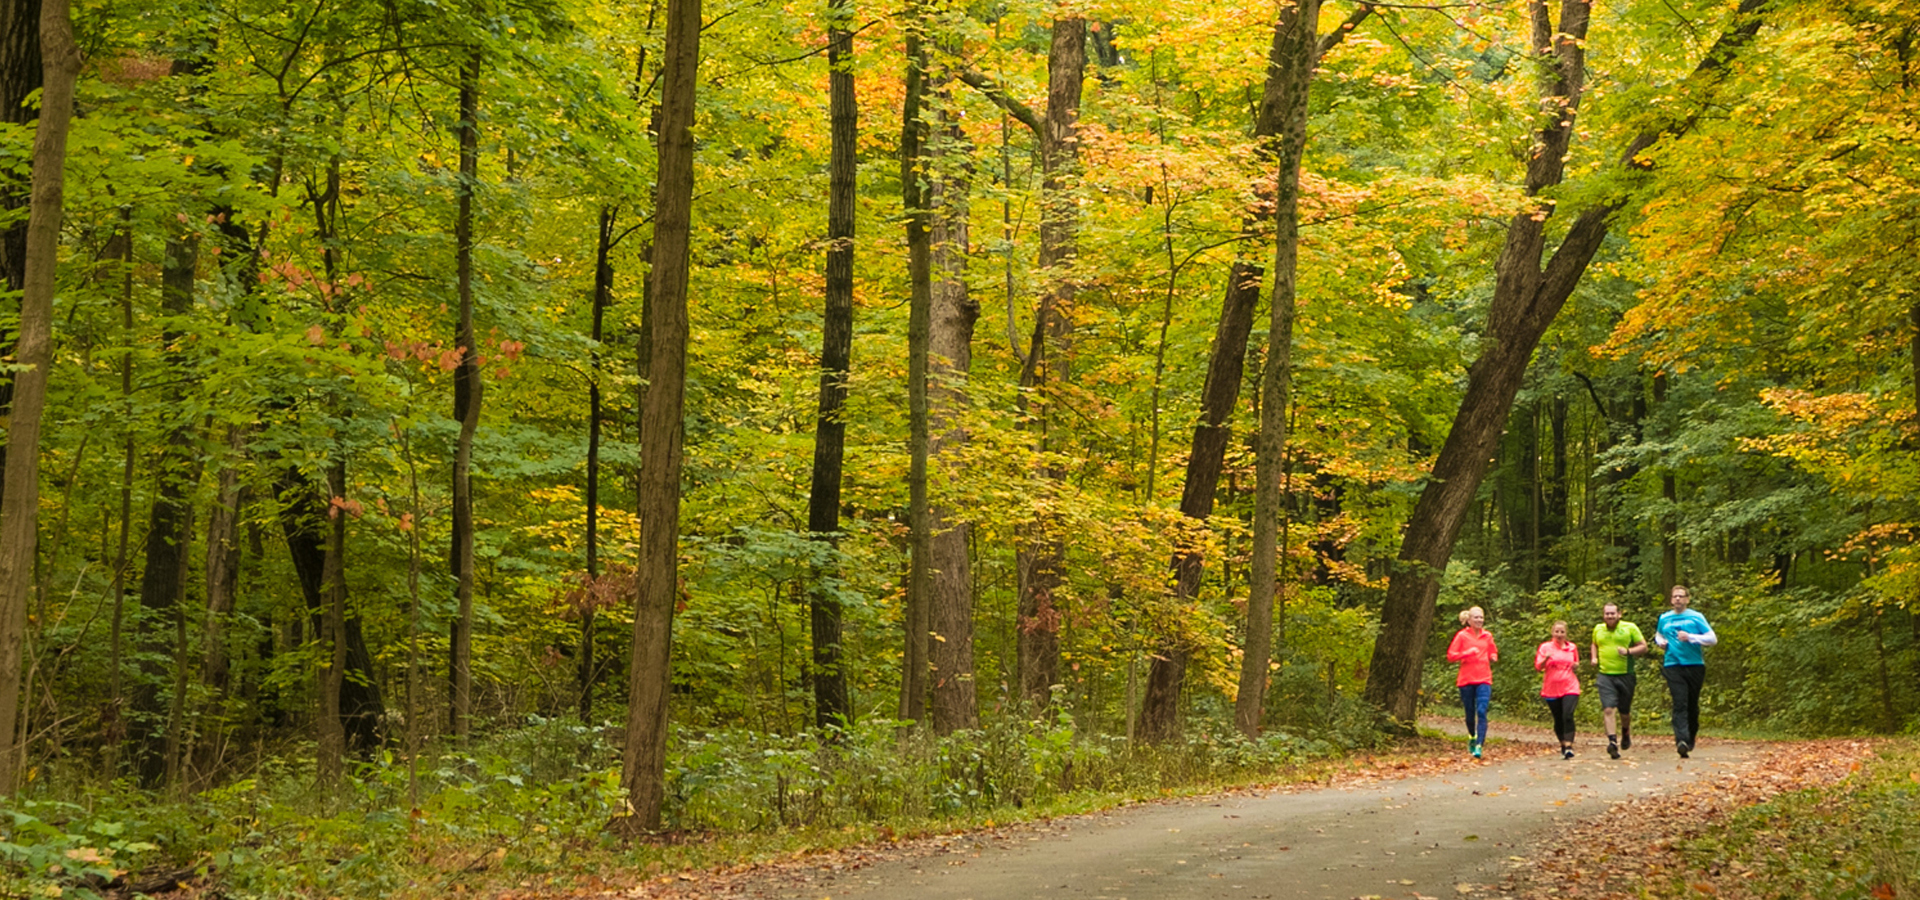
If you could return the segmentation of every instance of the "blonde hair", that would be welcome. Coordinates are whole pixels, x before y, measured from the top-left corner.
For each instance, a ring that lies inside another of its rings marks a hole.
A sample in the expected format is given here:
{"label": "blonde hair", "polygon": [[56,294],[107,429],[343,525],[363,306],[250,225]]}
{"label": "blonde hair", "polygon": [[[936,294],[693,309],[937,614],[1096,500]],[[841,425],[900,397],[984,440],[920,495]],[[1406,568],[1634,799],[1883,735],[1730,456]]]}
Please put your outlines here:
{"label": "blonde hair", "polygon": [[1480,606],[1473,606],[1461,611],[1458,616],[1459,620],[1462,625],[1468,624],[1471,616],[1477,613],[1484,617],[1484,612]]}

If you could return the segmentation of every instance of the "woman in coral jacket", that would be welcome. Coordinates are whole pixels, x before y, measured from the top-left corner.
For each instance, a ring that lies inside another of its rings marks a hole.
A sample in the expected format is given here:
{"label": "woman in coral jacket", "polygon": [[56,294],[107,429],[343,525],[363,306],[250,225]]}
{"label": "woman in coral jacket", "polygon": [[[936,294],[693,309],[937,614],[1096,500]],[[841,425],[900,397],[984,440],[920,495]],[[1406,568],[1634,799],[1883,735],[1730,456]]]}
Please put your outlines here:
{"label": "woman in coral jacket", "polygon": [[1482,757],[1487,731],[1487,716],[1492,687],[1491,664],[1498,660],[1498,650],[1492,635],[1484,629],[1484,611],[1475,606],[1460,612],[1459,618],[1464,627],[1454,636],[1447,652],[1447,660],[1459,664],[1460,670],[1456,682],[1460,692],[1472,756],[1477,759]]}
{"label": "woman in coral jacket", "polygon": [[1538,646],[1534,663],[1536,670],[1543,673],[1541,696],[1552,714],[1555,732],[1560,742],[1563,758],[1570,759],[1574,756],[1573,746],[1575,737],[1574,713],[1580,691],[1579,681],[1576,672],[1579,661],[1578,646],[1567,638],[1568,628],[1564,621],[1556,621],[1552,627],[1550,640]]}

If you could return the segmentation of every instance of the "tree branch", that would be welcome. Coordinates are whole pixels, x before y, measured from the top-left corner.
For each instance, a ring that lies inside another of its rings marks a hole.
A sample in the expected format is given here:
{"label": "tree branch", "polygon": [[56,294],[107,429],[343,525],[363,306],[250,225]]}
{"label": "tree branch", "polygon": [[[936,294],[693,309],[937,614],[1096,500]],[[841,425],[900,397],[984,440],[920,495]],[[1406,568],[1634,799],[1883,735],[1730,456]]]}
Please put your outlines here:
{"label": "tree branch", "polygon": [[1333,31],[1320,37],[1316,49],[1315,56],[1316,60],[1343,41],[1347,35],[1373,13],[1379,4],[1363,2]]}
{"label": "tree branch", "polygon": [[1043,126],[1035,112],[1024,104],[1008,95],[1002,85],[975,69],[970,68],[958,73],[959,80],[979,91],[985,97],[1028,128],[1038,138],[1044,134]]}

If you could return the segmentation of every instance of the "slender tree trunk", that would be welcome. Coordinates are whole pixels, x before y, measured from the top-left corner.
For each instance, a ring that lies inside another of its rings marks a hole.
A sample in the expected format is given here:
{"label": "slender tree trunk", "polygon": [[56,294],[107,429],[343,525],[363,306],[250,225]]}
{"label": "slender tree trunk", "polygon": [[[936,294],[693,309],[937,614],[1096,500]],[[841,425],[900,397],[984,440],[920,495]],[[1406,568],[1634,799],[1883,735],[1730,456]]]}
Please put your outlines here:
{"label": "slender tree trunk", "polygon": [[44,82],[39,126],[35,135],[32,166],[32,196],[25,250],[25,276],[15,350],[16,375],[6,440],[12,451],[4,463],[4,493],[0,495],[0,792],[12,794],[25,761],[25,729],[18,729],[27,611],[36,558],[38,490],[38,454],[51,356],[52,299],[54,294],[64,190],[63,172],[75,84],[82,63],[74,41],[67,0],[43,0],[38,18]]}
{"label": "slender tree trunk", "polygon": [[693,120],[698,73],[701,8],[700,0],[670,0],[667,8],[652,267],[650,382],[642,415],[644,441],[639,495],[643,533],[640,549],[623,777],[633,811],[630,825],[650,830],[659,826],[664,798],[672,619],[678,595],[677,540],[684,429],[683,415],[688,326],[687,310],[693,186]]}
{"label": "slender tree trunk", "polygon": [[[104,770],[117,776],[125,730],[124,714],[126,702],[123,680],[123,636],[126,578],[130,557],[132,499],[136,453],[133,417],[133,353],[129,349],[121,354],[121,412],[123,417],[122,472],[118,495],[118,533],[109,592],[111,599],[108,653],[109,698],[102,714],[101,737],[105,759]],[[124,346],[131,348],[134,340],[133,288],[133,243],[129,209],[121,209],[121,229],[118,236],[121,254],[121,339]]]}
{"label": "slender tree trunk", "polygon": [[[829,67],[830,171],[825,289],[819,396],[809,507],[809,532],[831,551],[839,531],[845,431],[843,412],[848,393],[854,313],[853,289],[858,113],[852,70],[851,0],[830,0],[827,38]],[[813,572],[809,598],[816,727],[850,726],[853,713],[843,661],[843,616],[838,595],[827,587],[828,579],[838,576],[837,565],[829,563]]]}
{"label": "slender tree trunk", "polygon": [[[1608,232],[1608,219],[1623,201],[1611,199],[1579,212],[1556,251],[1545,262],[1545,230],[1554,206],[1539,203],[1514,215],[1496,269],[1496,282],[1482,354],[1472,365],[1465,397],[1406,528],[1400,553],[1390,580],[1366,688],[1365,698],[1410,728],[1440,579],[1537,343],[1581,277]],[[1564,0],[1556,28],[1545,0],[1530,0],[1533,27],[1532,42],[1541,63],[1539,127],[1528,165],[1525,190],[1530,198],[1562,182],[1584,79],[1584,53],[1591,8],[1587,0]],[[1695,70],[1695,76],[1718,76],[1758,29],[1764,0],[1743,0],[1730,25]],[[1640,134],[1623,155],[1624,165],[1643,165],[1638,156],[1663,135],[1687,130],[1689,118]]]}
{"label": "slender tree trunk", "polygon": [[[1662,466],[1661,473],[1662,498],[1667,506],[1660,519],[1661,561],[1661,594],[1666,595],[1680,580],[1677,528],[1678,522],[1676,476],[1670,466]],[[1653,377],[1653,395],[1656,408],[1666,408],[1670,376],[1665,372],[1658,372]],[[1665,437],[1671,437],[1670,433],[1674,426],[1670,416],[1665,419]]]}
{"label": "slender tree trunk", "polygon": [[1317,56],[1316,31],[1320,0],[1299,0],[1280,9],[1269,66],[1269,93],[1284,105],[1277,115],[1284,126],[1275,143],[1276,157],[1274,285],[1270,307],[1269,342],[1263,383],[1260,430],[1256,446],[1256,495],[1246,632],[1235,710],[1236,727],[1250,739],[1259,734],[1271,653],[1277,557],[1282,496],[1282,467],[1288,440],[1288,413],[1291,407],[1291,340],[1297,300],[1300,175],[1306,140],[1309,87]]}
{"label": "slender tree trunk", "polygon": [[925,718],[929,676],[929,515],[927,491],[928,435],[928,346],[932,298],[932,217],[928,194],[928,130],[925,121],[927,89],[927,0],[909,0],[906,28],[906,69],[900,161],[909,269],[908,379],[909,415],[909,511],[910,553],[908,582],[903,613],[904,645],[899,718],[918,722]]}
{"label": "slender tree trunk", "polygon": [[[341,694],[349,662],[345,621],[346,590],[344,578],[345,531],[347,516],[342,509],[331,505],[330,525],[323,558],[323,610],[316,636],[320,642],[324,661],[320,675],[320,710],[316,718],[317,774],[320,784],[328,786],[338,785],[343,778],[346,743]],[[328,468],[327,485],[330,497],[343,499],[346,491],[345,462],[337,458]]]}
{"label": "slender tree trunk", "polygon": [[603,340],[604,315],[610,302],[613,271],[610,256],[614,239],[616,208],[602,207],[599,217],[591,332],[594,349],[590,358],[588,436],[585,511],[586,518],[585,587],[581,609],[580,642],[577,673],[580,718],[583,724],[592,722],[593,694],[596,671],[595,664],[596,584],[599,573],[598,515],[603,411],[602,407],[600,346]]}
{"label": "slender tree trunk", "polygon": [[[1238,257],[1231,266],[1202,395],[1200,420],[1195,426],[1187,464],[1180,508],[1183,515],[1201,522],[1210,517],[1232,432],[1227,422],[1236,403],[1244,376],[1246,350],[1265,272],[1261,264]],[[1163,630],[1155,636],[1136,734],[1148,743],[1170,740],[1180,734],[1179,705],[1190,648],[1190,636]],[[1272,143],[1286,124],[1282,116],[1288,102],[1274,76],[1273,61],[1284,57],[1286,51],[1280,29],[1275,29],[1263,99],[1255,114],[1254,136],[1266,161],[1277,159]],[[1197,551],[1181,550],[1174,557],[1174,604],[1185,606],[1198,594],[1205,561]],[[1316,39],[1316,59],[1337,44],[1374,10],[1363,3],[1334,31]],[[1241,243],[1250,245],[1260,237],[1263,214],[1250,210],[1242,219]]]}
{"label": "slender tree trunk", "polygon": [[[1041,452],[1049,449],[1052,417],[1056,398],[1049,395],[1052,381],[1070,378],[1070,338],[1075,287],[1071,270],[1077,247],[1079,220],[1077,194],[1079,164],[1077,127],[1087,58],[1085,18],[1061,12],[1053,24],[1049,56],[1048,106],[1041,134],[1043,174],[1039,266],[1045,285],[1021,379],[1023,395]],[[1064,551],[1055,524],[1044,517],[1032,527],[1017,553],[1018,603],[1016,644],[1020,697],[1037,708],[1050,702],[1052,686],[1059,680],[1059,633],[1062,617],[1056,605],[1056,594],[1065,583]],[[1043,474],[1058,483],[1067,473],[1051,465]]]}
{"label": "slender tree trunk", "polygon": [[[943,76],[933,88],[939,99],[940,134],[930,155],[931,183],[928,200],[934,218],[930,238],[933,273],[929,314],[927,395],[930,461],[953,467],[951,459],[963,450],[968,439],[962,422],[968,403],[966,384],[971,362],[971,342],[980,307],[967,291],[968,207],[971,179],[970,149],[955,113],[949,80]],[[949,509],[929,502],[926,523],[930,575],[928,605],[931,720],[938,734],[978,726],[973,656],[973,595],[969,548],[971,525],[949,522]]]}
{"label": "slender tree trunk", "polygon": [[462,69],[459,96],[459,176],[455,230],[457,313],[455,348],[460,357],[454,373],[453,417],[459,424],[452,475],[450,573],[455,581],[456,611],[450,634],[450,730],[456,739],[465,739],[471,730],[473,596],[475,576],[471,469],[472,443],[479,420],[483,390],[474,331],[473,256],[473,197],[478,181],[478,86],[483,56],[474,49]]}

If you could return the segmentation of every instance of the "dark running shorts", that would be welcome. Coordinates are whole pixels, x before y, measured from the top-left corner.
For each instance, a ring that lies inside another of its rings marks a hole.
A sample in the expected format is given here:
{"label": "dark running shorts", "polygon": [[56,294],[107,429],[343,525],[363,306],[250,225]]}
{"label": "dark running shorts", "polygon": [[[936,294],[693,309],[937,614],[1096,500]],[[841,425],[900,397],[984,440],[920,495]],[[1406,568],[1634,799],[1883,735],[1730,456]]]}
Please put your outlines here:
{"label": "dark running shorts", "polygon": [[1597,676],[1597,686],[1600,699],[1600,704],[1603,709],[1617,709],[1623,705],[1622,700],[1630,706],[1635,692],[1636,678],[1635,674],[1612,675],[1600,672]]}

